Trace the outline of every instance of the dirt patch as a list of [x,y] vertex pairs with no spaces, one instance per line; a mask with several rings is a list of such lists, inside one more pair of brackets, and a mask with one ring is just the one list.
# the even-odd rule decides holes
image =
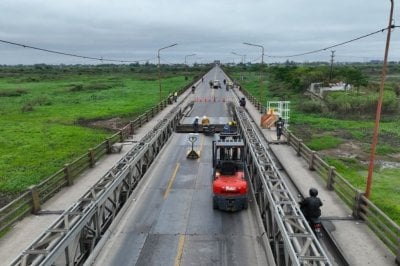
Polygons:
[[339,145],[337,148],[333,149],[318,151],[321,155],[324,155],[332,157],[347,158],[354,158],[361,161],[366,160],[368,159],[369,155],[361,149],[362,143],[354,141],[349,141]]
[[79,119],[76,123],[82,126],[93,128],[102,129],[112,132],[115,132],[119,130],[125,126],[129,123],[129,119],[125,118],[115,117],[117,118],[103,119],[92,119],[94,120]]
[[[326,156],[337,158],[352,158],[357,160],[363,165],[368,165],[370,160],[370,153],[363,151],[362,147],[363,143],[356,141],[347,141],[347,142],[340,144],[337,148],[333,149],[318,151],[319,155]],[[375,165],[381,169],[388,168],[400,168],[400,154],[390,154],[388,155],[375,155]]]

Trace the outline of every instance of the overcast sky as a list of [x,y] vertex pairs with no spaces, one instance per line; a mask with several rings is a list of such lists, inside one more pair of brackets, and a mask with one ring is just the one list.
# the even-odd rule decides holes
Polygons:
[[[186,0],[11,0],[0,0],[0,39],[7,41],[58,51],[92,57],[99,57],[121,60],[147,60],[156,62],[157,50],[174,43],[179,45],[161,51],[161,63],[183,63],[186,55],[197,54],[186,58],[188,63],[218,60],[225,62],[241,62],[241,57],[231,53],[246,54],[246,61],[260,62],[261,48],[246,45],[242,42],[254,43],[265,47],[265,62],[286,61],[287,58],[273,58],[267,57],[301,53],[323,48],[387,27],[390,7],[390,0]],[[0,43],[0,64],[33,64],[37,63],[60,64],[96,64],[98,61],[62,56]],[[383,60],[386,31],[345,46],[334,48],[337,61],[352,61]],[[400,61],[399,28],[392,32],[389,60]],[[330,50],[319,53],[290,59],[297,61],[330,61]],[[398,11],[400,6],[396,6],[394,20],[400,21]]]

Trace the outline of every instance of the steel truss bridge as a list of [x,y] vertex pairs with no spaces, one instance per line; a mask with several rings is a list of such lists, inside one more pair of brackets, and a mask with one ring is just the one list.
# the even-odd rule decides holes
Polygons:
[[[110,226],[117,218],[119,213],[152,163],[179,123],[185,110],[183,107],[177,106],[161,121],[135,146],[100,179],[84,196],[68,209],[11,264],[16,265],[83,265]],[[246,145],[247,169],[263,227],[265,231],[260,237],[272,252],[274,256],[273,260],[276,265],[332,265],[298,207],[296,201],[281,176],[265,139],[246,111],[233,102],[228,104],[233,116],[237,119],[241,133]]]

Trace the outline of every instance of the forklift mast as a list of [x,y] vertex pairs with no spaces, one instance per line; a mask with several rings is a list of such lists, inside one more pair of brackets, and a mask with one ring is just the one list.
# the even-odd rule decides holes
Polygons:
[[244,157],[244,145],[243,141],[238,138],[222,138],[218,140],[212,142],[213,151],[212,155],[213,165],[214,169],[219,168],[223,165],[228,165],[228,163],[243,167]]

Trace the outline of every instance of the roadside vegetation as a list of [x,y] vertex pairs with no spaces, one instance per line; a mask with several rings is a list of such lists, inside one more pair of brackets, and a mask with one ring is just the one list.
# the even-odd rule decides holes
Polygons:
[[[20,192],[26,190],[31,184],[36,184],[91,148],[101,142],[116,129],[125,125],[128,121],[133,119],[159,102],[159,87],[157,69],[155,65],[134,65],[60,66],[36,65],[34,66],[6,66],[0,67],[0,203],[5,203]],[[205,69],[198,67],[190,68],[187,74],[183,67],[172,67],[162,66],[162,97],[166,98],[169,93],[183,87]],[[113,125],[106,124],[109,119],[113,119]],[[101,127],[96,126],[98,121],[103,122]]]
[[[375,64],[358,64],[334,66],[331,83],[342,82],[353,86],[345,91],[324,93],[322,100],[313,98],[305,94],[311,83],[319,82],[328,87],[330,71],[329,66],[323,63],[300,65],[290,62],[284,64],[265,67],[262,72],[263,82],[260,91],[260,65],[239,65],[235,67],[228,67],[227,71],[239,82],[265,105],[268,101],[285,100],[291,101],[291,109],[289,127],[292,132],[301,139],[312,149],[316,151],[340,173],[361,191],[365,190],[366,181],[373,131],[381,70],[381,65]],[[380,127],[379,141],[376,154],[376,165],[374,174],[371,200],[400,225],[400,125],[399,121],[400,115],[400,65],[392,63],[389,68],[389,74],[386,82]]]

